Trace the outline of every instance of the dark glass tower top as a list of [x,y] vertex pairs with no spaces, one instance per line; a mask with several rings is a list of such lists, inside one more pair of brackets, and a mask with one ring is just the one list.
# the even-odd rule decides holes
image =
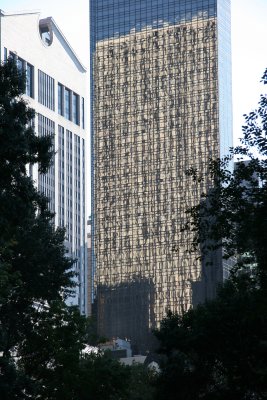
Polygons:
[[97,18],[92,18],[92,22],[95,26],[95,40],[97,41],[113,37],[117,37],[128,34],[132,31],[138,32],[147,27],[158,28],[164,27],[168,24],[174,25],[181,22],[191,21],[195,18],[207,19],[216,15],[216,0],[161,0],[98,0],[91,3],[93,15],[97,15]]

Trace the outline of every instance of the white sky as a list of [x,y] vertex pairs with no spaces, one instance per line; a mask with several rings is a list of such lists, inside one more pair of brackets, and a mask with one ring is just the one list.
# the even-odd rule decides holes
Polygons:
[[[232,0],[232,52],[233,74],[233,100],[234,122],[234,137],[237,138],[241,131],[241,127],[243,120],[242,114],[249,112],[256,107],[259,98],[259,94],[266,90],[259,82],[262,75],[267,65],[267,48],[266,44],[267,36],[267,0]],[[84,65],[88,66],[89,62],[89,28],[88,24],[89,14],[89,0],[0,0],[0,8],[7,12],[30,10],[41,10],[41,17],[52,16],[63,33]]]

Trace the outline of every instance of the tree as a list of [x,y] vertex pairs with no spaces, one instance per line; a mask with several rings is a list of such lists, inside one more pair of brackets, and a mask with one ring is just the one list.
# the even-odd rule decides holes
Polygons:
[[126,399],[129,400],[153,400],[155,392],[155,384],[157,380],[158,374],[154,369],[147,366],[143,364],[136,364],[131,365],[130,372],[130,377],[127,390],[127,394]]
[[100,354],[102,353],[83,357],[80,370],[80,379],[76,398],[82,400],[92,399],[97,400],[128,400],[127,393],[127,389],[129,384],[130,374],[130,367],[121,364],[119,361],[112,359],[108,353]]
[[[207,193],[203,194],[199,204],[188,211],[189,220],[184,229],[191,229],[195,235],[192,248],[201,247],[203,260],[207,260],[211,251],[223,249],[225,258],[236,258],[236,263],[228,279],[218,290],[216,298],[180,316],[169,313],[155,333],[160,342],[160,353],[162,354],[161,371],[157,387],[157,399],[169,400],[174,399],[267,399],[267,257],[267,158],[267,96],[261,96],[258,109],[246,116],[241,145],[230,150],[230,155],[224,158],[210,161],[209,170],[213,186]],[[192,169],[188,173],[197,185],[203,178],[197,171]],[[233,157],[237,157],[240,162],[235,170],[231,168]],[[262,80],[267,84],[267,69]]]
[[[267,142],[266,138],[267,132],[267,97],[262,94],[258,109],[245,116],[245,124],[243,128],[243,137],[241,141],[241,145],[230,149],[230,155],[220,159],[210,160],[209,167],[210,180],[214,183],[208,193],[203,193],[201,201],[198,205],[188,210],[189,220],[183,229],[191,229],[195,234],[193,247],[201,246],[202,253],[205,257],[210,251],[223,248],[225,258],[237,257],[236,269],[242,269],[257,263],[256,272],[262,283],[266,284],[266,263],[267,249],[266,245],[267,235],[266,225],[267,213]],[[203,178],[196,170],[191,169],[186,173],[198,184]],[[263,83],[267,85],[267,69],[262,79]],[[234,157],[239,161],[234,170],[232,162]]]
[[[37,137],[31,123],[34,116],[34,111],[28,107],[22,96],[25,84],[25,80],[12,60],[8,61],[0,67],[0,167],[1,171],[0,180],[0,346],[1,358],[0,387],[1,398],[28,398],[26,393],[17,394],[11,393],[12,387],[17,388],[17,377],[21,386],[23,369],[16,375],[17,359],[23,364],[22,353],[29,343],[29,332],[34,331],[53,302],[62,301],[71,294],[73,286],[72,260],[66,257],[63,243],[64,237],[64,231],[60,229],[54,230],[53,223],[53,216],[47,208],[48,200],[37,191],[32,180],[27,174],[27,165],[38,163],[40,172],[45,173],[50,164],[53,152],[51,137]],[[30,383],[30,377],[25,374],[25,380]]]
[[154,391],[157,374],[152,370],[141,364],[134,364],[130,366],[125,365],[116,360],[112,359],[111,354],[107,351],[104,355],[98,354],[83,359],[81,373],[82,379],[79,381],[79,389],[77,398],[81,400],[87,400],[88,398],[96,400],[153,400]]
[[183,399],[265,399],[267,394],[267,303],[265,294],[249,276],[245,274],[235,279],[230,279],[219,291],[216,299],[187,312],[182,316],[170,314],[162,322],[160,330],[155,333],[161,344],[160,352],[164,355],[161,366],[162,370],[158,384],[157,399],[173,400],[178,398]]
[[38,163],[40,173],[45,173],[50,165],[53,153],[51,137],[37,137],[31,124],[34,114],[23,99],[24,78],[17,69],[13,61],[8,60],[0,69],[0,258],[0,400],[29,399],[56,400],[99,399],[103,400],[126,399],[126,387],[130,369],[101,353],[88,355],[83,353],[86,344],[96,340],[92,321],[80,315],[77,307],[68,307],[65,302],[66,298],[71,295],[74,287],[72,266],[73,260],[66,256],[64,244],[64,229],[54,229],[54,215],[48,210],[48,199],[37,191],[27,171],[27,165]]

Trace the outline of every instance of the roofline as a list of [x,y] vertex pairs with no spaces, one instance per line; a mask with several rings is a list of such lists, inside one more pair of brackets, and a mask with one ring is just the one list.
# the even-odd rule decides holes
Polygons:
[[87,70],[86,68],[79,59],[77,55],[62,32],[52,17],[40,18],[40,14],[41,14],[40,10],[26,11],[20,11],[12,13],[7,13],[0,9],[0,17],[17,16],[29,15],[33,15],[35,14],[39,15],[39,25],[41,21],[47,21],[51,22],[53,26],[57,31],[60,35],[68,47],[70,51],[82,69],[83,69],[85,73]]
[[46,18],[40,19],[39,22],[47,20],[51,22],[52,24],[56,29],[61,36],[62,38],[65,42],[73,55],[84,71],[85,72],[87,71],[86,67],[82,64],[77,55],[62,32],[58,26],[53,18],[54,17],[48,17]]
[[6,17],[11,16],[17,16],[26,15],[39,14],[40,16],[40,10],[24,11],[25,10],[9,13],[6,12],[1,9],[0,8],[0,13],[1,15]]

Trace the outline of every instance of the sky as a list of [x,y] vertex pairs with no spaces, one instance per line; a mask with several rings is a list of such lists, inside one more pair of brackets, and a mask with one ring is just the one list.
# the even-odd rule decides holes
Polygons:
[[[267,92],[267,88],[260,84],[260,80],[267,65],[267,48],[266,44],[267,32],[267,0],[232,0],[232,59],[233,71],[232,75],[233,85],[233,121],[234,143],[237,144],[237,139],[241,134],[241,127],[244,120],[243,114],[248,113],[256,108],[261,93]],[[89,0],[0,0],[0,8],[6,12],[37,10],[41,11],[41,17],[45,17],[52,16],[68,41],[84,65],[88,67],[89,63]]]

